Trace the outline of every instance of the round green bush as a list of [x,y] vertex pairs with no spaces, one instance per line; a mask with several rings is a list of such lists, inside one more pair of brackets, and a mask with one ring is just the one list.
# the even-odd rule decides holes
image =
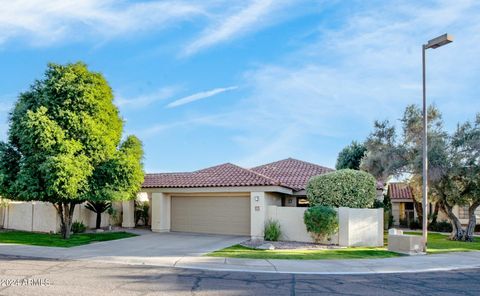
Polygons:
[[307,197],[311,206],[321,205],[333,207],[366,208],[371,208],[376,198],[376,182],[374,177],[370,174],[366,172],[348,169],[344,169],[313,177],[309,181],[306,189]]
[[337,232],[339,225],[336,210],[331,207],[325,206],[315,206],[307,209],[304,214],[304,222],[308,231],[316,243],[320,243],[323,239],[329,239],[329,237]]

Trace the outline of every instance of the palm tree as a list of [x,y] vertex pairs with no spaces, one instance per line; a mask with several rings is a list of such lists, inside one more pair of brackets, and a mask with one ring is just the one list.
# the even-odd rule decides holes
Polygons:
[[90,201],[84,206],[88,209],[96,213],[96,229],[100,229],[101,223],[101,214],[111,208],[111,202],[105,201]]

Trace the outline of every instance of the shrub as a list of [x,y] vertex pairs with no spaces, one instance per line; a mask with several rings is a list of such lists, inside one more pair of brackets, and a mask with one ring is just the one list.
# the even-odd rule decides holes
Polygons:
[[268,241],[277,241],[281,235],[281,228],[279,222],[274,220],[269,220],[265,223],[264,232],[264,239]]
[[480,232],[480,224],[476,224],[475,229],[474,227],[474,232]]
[[376,182],[374,177],[367,172],[345,169],[317,176],[311,178],[307,185],[306,191],[309,202],[312,206],[320,205],[334,207],[365,208],[371,208],[376,198]]
[[422,227],[421,223],[417,220],[414,220],[410,222],[410,226],[409,224],[410,229],[414,230],[418,229],[422,229]]
[[390,197],[388,195],[384,195],[383,203],[385,211],[386,210],[387,210],[391,212],[392,208],[392,205]]
[[404,227],[408,227],[408,221],[405,219],[399,219],[399,226]]
[[442,222],[430,223],[428,229],[431,231],[441,232],[445,232],[449,233],[453,231],[452,226],[450,222],[446,221],[440,221]]
[[135,224],[138,225],[139,221],[142,220],[144,226],[146,226],[148,225],[149,215],[149,205],[148,201],[142,201],[144,202],[137,201],[135,203]]
[[375,209],[380,208],[384,208],[384,203],[381,201],[377,199],[375,199],[373,204],[372,207],[373,208]]
[[72,223],[71,230],[74,233],[82,233],[86,231],[86,226],[82,223],[84,222],[76,221]]
[[308,231],[316,243],[320,242],[326,238],[329,240],[329,235],[330,236],[336,233],[338,229],[338,224],[337,213],[332,207],[324,206],[314,206],[307,209],[304,214],[304,222]]

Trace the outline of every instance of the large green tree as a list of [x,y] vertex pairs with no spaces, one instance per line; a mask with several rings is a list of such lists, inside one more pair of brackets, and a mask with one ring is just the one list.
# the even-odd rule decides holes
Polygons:
[[387,120],[385,121],[374,121],[374,131],[369,135],[364,144],[367,150],[360,164],[360,169],[371,173],[377,180],[384,184],[392,175],[398,174],[400,169],[403,165],[404,161],[403,156],[403,147],[398,143],[397,134],[394,126]]
[[[441,210],[449,217],[453,230],[451,238],[455,240],[471,240],[476,222],[474,213],[480,204],[479,187],[480,182],[478,177],[480,172],[479,156],[480,138],[480,114],[474,123],[468,122],[458,126],[457,130],[453,135],[449,135],[444,131],[442,117],[438,109],[432,106],[428,110],[428,124],[429,194],[429,200],[437,203],[436,211]],[[403,131],[401,137],[397,137],[394,126],[386,122],[376,122],[372,133],[366,141],[367,152],[361,163],[361,168],[373,174],[379,179],[406,174],[410,177],[410,184],[417,193],[414,202],[420,219],[422,219],[421,191],[422,169],[422,110],[417,106],[411,105],[406,108],[401,120]],[[457,205],[469,205],[469,223],[467,229],[463,228],[453,209]],[[432,220],[436,219],[432,215]]]
[[456,187],[460,187],[450,199],[453,204],[468,206],[468,210],[469,222],[463,234],[463,239],[469,241],[473,240],[473,236],[476,223],[476,216],[475,211],[480,205],[480,113],[476,115],[476,120],[472,122],[466,122],[458,126],[451,138],[451,156],[448,162],[454,164],[453,177],[453,181]]
[[133,198],[143,182],[143,169],[142,162],[143,152],[141,142],[134,136],[128,136],[121,142],[123,123],[118,110],[113,103],[113,92],[102,74],[89,71],[83,62],[65,65],[49,64],[43,78],[34,82],[28,91],[21,93],[9,119],[9,128],[8,141],[0,143],[0,193],[10,199],[28,201],[43,201],[52,203],[57,210],[61,221],[61,231],[64,238],[69,238],[73,215],[75,206],[86,201],[109,201]]
[[361,160],[366,152],[366,148],[364,144],[359,143],[353,140],[352,143],[344,148],[342,150],[339,154],[337,159],[336,166],[336,170],[345,169],[350,169],[359,170]]

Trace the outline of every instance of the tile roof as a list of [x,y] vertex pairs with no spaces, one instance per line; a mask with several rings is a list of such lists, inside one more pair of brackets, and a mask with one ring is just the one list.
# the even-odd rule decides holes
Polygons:
[[314,176],[334,171],[333,169],[327,168],[322,166],[307,162],[291,158],[278,161],[252,168],[251,170],[277,180],[282,184],[295,190],[301,190],[305,189],[307,183],[310,178]]
[[405,183],[396,182],[394,183],[389,183],[388,188],[388,193],[389,197],[393,200],[398,199],[413,199],[413,193],[412,189],[409,185]]
[[280,185],[279,182],[250,170],[240,167],[230,163],[227,163],[196,171],[187,173],[170,173],[146,174],[143,186],[145,188],[179,188],[202,187],[220,187],[243,186],[259,186]]
[[277,185],[287,187],[297,191],[304,189],[309,179],[313,176],[329,172],[334,170],[324,167],[295,159],[289,158],[283,160],[260,166],[250,169],[246,169],[230,163],[220,165],[192,172],[172,173],[146,174],[143,188],[180,188],[203,187],[220,187],[243,186],[270,186]]

